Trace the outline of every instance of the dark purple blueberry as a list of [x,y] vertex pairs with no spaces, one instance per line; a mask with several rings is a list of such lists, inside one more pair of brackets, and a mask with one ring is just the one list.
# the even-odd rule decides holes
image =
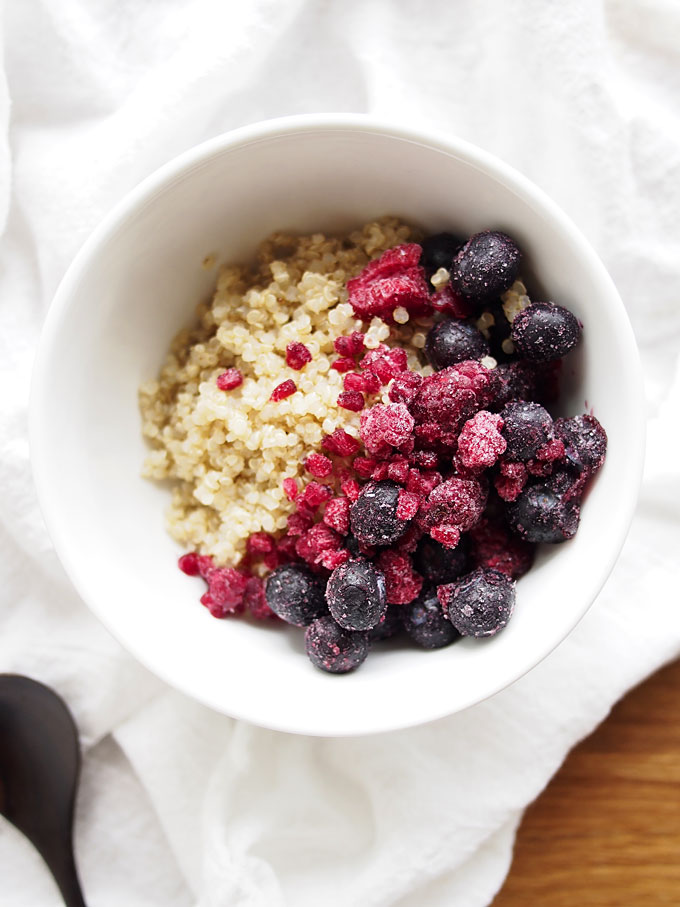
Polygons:
[[450,585],[439,586],[438,595],[443,607],[455,629],[464,636],[485,637],[492,636],[504,628],[511,617],[515,602],[515,582],[509,576],[496,570],[485,568],[478,568]]
[[451,269],[453,259],[466,241],[448,232],[441,232],[427,237],[421,244],[423,251],[419,263],[430,277],[441,268]]
[[435,324],[428,333],[424,349],[425,355],[428,361],[437,371],[466,360],[478,360],[489,354],[489,346],[484,336],[473,323],[463,321],[456,319],[446,319]]
[[384,575],[368,560],[360,558],[349,560],[335,569],[329,578],[326,590],[326,598],[329,610],[333,618],[342,628],[350,630],[367,630],[377,625],[386,609],[386,591]]
[[524,360],[516,360],[506,363],[501,363],[494,369],[498,382],[498,392],[494,401],[494,409],[499,409],[509,402],[522,401],[529,401],[535,399],[537,382],[536,366]]
[[305,633],[305,649],[310,660],[317,668],[330,673],[345,673],[358,667],[366,658],[369,648],[368,634],[364,632],[354,632],[343,629],[329,615],[315,619],[308,627]]
[[567,460],[579,470],[586,470],[592,473],[601,467],[605,458],[607,447],[607,436],[605,430],[595,417],[587,414],[574,417],[557,419],[555,423],[555,436],[564,442]]
[[560,359],[576,346],[581,337],[581,325],[577,318],[566,308],[550,302],[535,302],[518,313],[512,325],[512,341],[517,351],[523,356],[532,361],[544,362]]
[[368,631],[368,637],[370,642],[380,642],[393,637],[402,631],[402,622],[401,613],[403,609],[401,606],[388,605],[384,614],[379,623]]
[[420,646],[427,649],[437,649],[448,645],[460,638],[460,634],[454,627],[443,611],[435,589],[426,590],[414,601],[402,607],[402,620],[404,628],[410,637]]
[[278,567],[268,576],[265,587],[265,596],[267,604],[273,612],[285,621],[296,626],[306,626],[326,611],[326,605],[323,581],[304,566],[292,564]]
[[414,555],[414,564],[417,570],[424,578],[426,582],[436,586],[451,582],[467,570],[470,547],[468,535],[463,533],[457,546],[453,549],[446,547],[428,535],[423,536]]
[[556,493],[546,484],[538,484],[529,487],[522,492],[516,501],[507,504],[506,510],[508,522],[511,528],[524,539],[531,542],[556,543],[562,542],[573,537],[578,527],[580,512],[578,501]]
[[454,259],[451,270],[451,284],[466,300],[480,304],[500,295],[510,287],[516,278],[519,270],[521,253],[514,241],[505,233],[494,231],[485,231],[472,236]]
[[506,317],[500,300],[495,300],[485,305],[482,314],[489,313],[493,318],[493,322],[487,326],[490,355],[494,357],[499,363],[505,362],[509,359],[514,358],[513,354],[507,353],[503,348],[503,342],[510,338],[511,330],[511,326]]
[[360,557],[362,553],[360,549],[359,543],[356,537],[353,534],[349,533],[345,537],[344,542],[344,546],[350,553],[354,557]]
[[530,402],[514,402],[506,405],[500,414],[504,423],[501,432],[507,443],[507,448],[505,454],[508,459],[519,461],[527,461],[535,457],[538,450],[553,438],[553,420],[547,410],[539,404]]
[[350,519],[351,531],[358,541],[365,545],[389,545],[403,534],[411,522],[397,518],[397,510],[400,486],[391,479],[368,483],[363,489],[350,510]]

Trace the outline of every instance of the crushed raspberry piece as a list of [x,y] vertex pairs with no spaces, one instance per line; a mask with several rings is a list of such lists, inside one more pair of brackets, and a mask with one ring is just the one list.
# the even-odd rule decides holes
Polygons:
[[433,539],[448,548],[455,548],[458,544],[460,540],[461,534],[459,527],[452,524],[441,523],[431,529],[430,534]]
[[331,364],[331,368],[341,373],[349,372],[355,368],[355,364],[353,359],[347,358],[338,358]]
[[283,479],[282,486],[285,496],[291,501],[294,501],[298,494],[297,483],[295,479],[291,477]]
[[313,511],[317,510],[320,505],[329,499],[332,495],[332,490],[327,486],[313,481],[308,483],[304,490],[297,500],[298,508],[301,504]]
[[243,601],[245,609],[257,620],[280,620],[277,616],[269,607],[266,602],[263,579],[253,576],[248,579],[245,590]]
[[323,522],[314,525],[296,541],[296,554],[310,564],[321,564],[321,554],[325,551],[338,551],[342,546],[342,537]]
[[251,533],[246,542],[246,549],[249,555],[253,556],[263,554],[267,554],[275,550],[276,544],[274,538],[264,531]]
[[318,478],[324,478],[331,474],[333,470],[333,465],[331,460],[324,455],[316,452],[312,452],[305,458],[305,468],[314,476]]
[[295,546],[296,540],[294,536],[290,533],[280,539],[277,544],[277,551],[279,562],[284,563],[295,560],[296,556]]
[[228,391],[239,387],[243,382],[243,376],[240,370],[236,368],[229,368],[219,375],[216,380],[217,388],[223,391]]
[[178,568],[188,576],[200,576],[199,561],[199,556],[197,552],[191,552],[181,556],[178,560]]
[[396,514],[398,519],[406,520],[410,520],[417,514],[420,504],[420,497],[414,493],[401,489],[399,492]]
[[287,379],[275,387],[272,392],[269,399],[273,402],[278,402],[290,396],[296,392],[297,388],[295,382],[291,379]]
[[405,489],[421,498],[427,498],[434,488],[438,486],[442,481],[442,476],[439,472],[432,470],[419,470],[412,467],[409,471],[409,477]]
[[210,574],[208,581],[208,594],[210,601],[209,607],[212,615],[218,617],[225,617],[232,614],[241,613],[244,609],[243,600],[248,577],[244,574],[231,567],[215,568]]
[[349,517],[350,505],[350,500],[346,497],[338,497],[332,499],[327,502],[323,518],[323,522],[330,527],[343,536],[347,534],[349,530],[350,521]]
[[319,557],[319,563],[324,567],[330,570],[333,570],[350,559],[351,555],[349,551],[345,549],[341,549],[337,550],[327,550],[322,552]]
[[416,551],[418,544],[424,533],[421,527],[418,526],[414,521],[402,536],[393,544],[392,549],[402,554],[411,554]]
[[376,481],[382,481],[388,477],[388,471],[389,463],[382,461],[384,462],[378,462],[374,468],[371,474],[371,478]]
[[289,515],[287,519],[287,532],[289,536],[301,536],[310,528],[313,523],[313,517],[309,514],[297,512]]
[[364,408],[365,402],[363,394],[358,391],[344,391],[338,396],[337,403],[339,407],[355,412],[359,412]]
[[[426,377],[415,399],[409,407],[417,423],[428,426],[432,435],[433,427],[439,429],[439,442],[453,447],[457,438],[457,432],[461,424],[481,409],[485,409],[495,398],[497,390],[497,379],[494,370],[487,369],[481,363],[471,360],[466,360]],[[425,441],[423,434],[417,433],[418,437]]]
[[390,349],[381,344],[378,349],[369,351],[360,362],[361,367],[373,373],[380,381],[382,385],[386,385],[391,379],[396,377],[407,369],[407,354],[403,348],[397,347]]
[[361,477],[366,479],[371,477],[373,472],[377,465],[377,461],[374,459],[361,456],[356,456],[352,462],[352,465],[356,473]]
[[517,499],[522,491],[528,479],[528,472],[526,466],[520,462],[509,462],[501,461],[499,465],[500,470],[500,474],[495,477],[494,484],[499,496],[505,501],[511,502]]
[[386,594],[387,603],[400,605],[407,604],[415,599],[420,592],[423,584],[423,578],[415,571],[410,556],[389,549],[381,552],[378,558],[378,565],[385,578]]
[[264,554],[262,559],[263,564],[270,570],[275,569],[281,562],[279,554],[278,549],[275,549],[270,552]]
[[354,357],[361,353],[364,349],[364,334],[358,331],[354,331],[349,335],[336,338],[334,342],[334,347],[337,353],[344,357]]
[[435,310],[443,313],[450,317],[462,319],[470,317],[474,311],[474,307],[454,290],[449,283],[447,283],[430,296],[430,303]]
[[534,545],[523,540],[501,523],[483,518],[469,531],[472,542],[472,556],[475,567],[495,569],[515,579],[525,574],[531,567],[534,557]]
[[223,618],[225,615],[221,606],[216,604],[208,592],[205,592],[199,599],[201,604],[208,609],[211,615],[217,618]]
[[424,469],[432,470],[437,469],[439,462],[439,458],[436,452],[425,450],[417,450],[412,453],[409,459],[409,461],[414,467]]
[[545,444],[536,451],[536,459],[540,461],[552,461],[562,460],[565,456],[565,446],[562,440],[555,438]]
[[306,364],[312,360],[312,355],[308,348],[300,342],[292,341],[286,346],[286,364],[294,370],[301,370]]
[[342,429],[338,428],[331,434],[323,438],[322,445],[324,449],[343,457],[350,456],[355,453],[360,449],[360,442]]
[[392,460],[387,467],[387,478],[391,479],[399,484],[404,485],[408,481],[409,473],[409,465],[408,460],[404,458],[403,460]]
[[357,277],[347,282],[348,299],[356,315],[367,321],[375,315],[389,320],[395,308],[402,307],[413,314],[424,314],[430,311],[429,292],[424,270],[419,264],[420,248],[418,244],[412,243],[398,246],[383,253],[379,259],[370,262]]
[[210,555],[202,555],[198,557],[198,570],[201,577],[207,581],[212,572],[216,569],[214,563],[213,557]]
[[408,406],[413,402],[423,382],[423,376],[417,373],[409,371],[403,371],[395,377],[389,391],[389,397],[392,402],[397,403],[403,403]]
[[[488,494],[486,484],[474,479],[454,477],[446,480],[437,485],[422,504],[419,513],[419,520],[425,529],[430,530],[434,527],[445,525],[455,526],[461,531],[467,531],[479,520],[485,507]],[[432,536],[446,544],[439,536]]]
[[376,394],[382,386],[379,378],[371,372],[367,371],[362,373],[352,372],[344,376],[343,383],[345,390],[350,391],[358,391],[370,394]]
[[341,489],[344,495],[352,502],[356,501],[359,496],[361,489],[360,484],[354,479],[347,479],[341,483]]
[[377,404],[361,415],[360,426],[360,434],[369,453],[383,455],[388,452],[390,447],[399,447],[411,438],[414,427],[414,419],[404,404]]
[[493,414],[485,410],[481,410],[464,423],[459,436],[457,453],[461,463],[468,469],[475,470],[482,470],[493,465],[506,449],[507,443],[501,432],[503,425],[503,419],[498,415]]

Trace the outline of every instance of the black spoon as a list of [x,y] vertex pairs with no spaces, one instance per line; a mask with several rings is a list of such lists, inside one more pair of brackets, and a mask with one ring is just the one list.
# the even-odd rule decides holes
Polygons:
[[0,812],[30,840],[41,855],[55,879],[67,907],[86,907],[75,866],[72,838],[75,797],[80,766],[80,755],[77,728],[63,700],[52,689],[21,675],[1,674],[0,679]]

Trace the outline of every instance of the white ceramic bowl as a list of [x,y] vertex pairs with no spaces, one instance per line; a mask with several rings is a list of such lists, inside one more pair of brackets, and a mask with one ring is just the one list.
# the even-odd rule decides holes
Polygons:
[[[97,616],[132,654],[168,683],[221,712],[271,728],[316,735],[363,734],[414,725],[461,710],[499,691],[536,665],[568,634],[592,603],[616,560],[632,516],[644,456],[640,369],[632,332],[618,293],[595,253],[569,219],[535,186],[502,162],[463,141],[383,124],[362,116],[321,115],[277,120],[243,128],[200,145],[167,164],[123,199],[87,241],[64,278],[46,320],[34,371],[30,430],[35,478],[44,514],[58,554],[78,591]],[[373,653],[359,671],[341,677],[315,671],[303,654],[302,632],[259,627],[237,620],[216,621],[198,602],[201,584],[176,570],[179,549],[163,529],[169,491],[139,478],[145,451],[137,405],[137,385],[155,376],[174,333],[191,319],[196,302],[210,294],[216,275],[201,266],[207,253],[217,252],[221,261],[247,261],[261,239],[277,228],[304,232],[345,230],[388,212],[434,231],[450,229],[467,234],[488,227],[504,229],[515,237],[526,254],[524,273],[547,297],[570,307],[585,324],[584,340],[568,371],[562,411],[572,415],[592,408],[610,435],[607,460],[586,500],[577,537],[542,553],[532,571],[518,582],[516,613],[505,632],[487,641],[467,640],[434,653],[403,647]]]

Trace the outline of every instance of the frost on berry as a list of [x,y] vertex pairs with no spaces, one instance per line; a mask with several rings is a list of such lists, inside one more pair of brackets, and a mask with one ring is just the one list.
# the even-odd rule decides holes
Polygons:
[[431,310],[428,287],[424,270],[419,264],[421,247],[415,243],[401,245],[388,250],[381,255],[379,259],[370,262],[357,277],[347,282],[348,300],[358,317],[369,321],[374,315],[389,321],[395,308],[403,307],[411,314],[425,314]]
[[342,546],[341,536],[323,522],[314,525],[298,538],[296,545],[296,551],[297,555],[311,565],[321,564],[324,552],[339,550]]
[[341,428],[337,428],[332,434],[325,436],[322,442],[322,447],[328,451],[342,457],[350,456],[355,453],[360,449],[360,442]]
[[401,489],[399,493],[397,509],[396,513],[398,518],[404,520],[411,520],[417,514],[420,504],[420,498],[417,494]]
[[365,402],[362,392],[351,390],[341,392],[337,399],[337,403],[339,407],[355,412],[359,412],[364,408]]
[[423,584],[423,579],[414,569],[411,559],[408,555],[399,553],[390,549],[380,552],[377,563],[385,578],[386,594],[387,603],[400,605],[407,604],[415,599],[420,592]]
[[357,331],[353,331],[350,335],[337,337],[334,341],[334,349],[340,356],[349,358],[359,355],[364,349],[364,333]]
[[331,460],[324,455],[317,452],[312,452],[306,457],[304,465],[307,471],[317,478],[323,478],[329,476],[333,470],[333,465]]
[[223,391],[227,391],[232,390],[240,386],[243,382],[243,376],[240,370],[236,368],[229,368],[218,376],[216,380],[217,387]]
[[471,303],[467,301],[447,283],[430,296],[430,301],[433,308],[449,317],[464,319],[469,317],[474,313],[474,308]]
[[349,518],[350,500],[346,497],[338,497],[332,499],[327,502],[323,517],[323,522],[341,535],[346,535],[349,530],[350,516]]
[[300,342],[292,341],[286,346],[286,364],[291,368],[300,371],[306,364],[312,360],[312,355],[308,348]]
[[472,559],[475,567],[495,569],[515,579],[527,573],[533,563],[535,546],[514,534],[502,523],[483,518],[469,532],[472,543]]
[[276,614],[267,606],[263,581],[260,577],[252,576],[247,581],[243,598],[243,602],[246,612],[250,613],[254,619],[275,621],[279,620]]
[[417,373],[409,371],[403,371],[395,377],[389,389],[389,397],[392,402],[397,403],[403,403],[408,406],[413,402],[423,382],[423,376]]
[[525,464],[518,462],[510,462],[501,460],[499,467],[499,473],[494,479],[494,484],[499,496],[502,500],[510,502],[516,500],[526,484],[528,477],[528,472]]
[[[495,370],[488,369],[477,361],[467,360],[426,377],[418,393],[409,408],[419,426],[428,425],[430,437],[443,443],[454,444],[461,425],[478,411],[487,407],[494,399],[497,389]],[[427,442],[427,434],[415,432],[417,436]]]
[[287,379],[275,387],[272,391],[269,399],[273,402],[278,402],[290,396],[296,392],[297,388],[295,382],[291,379]]
[[480,471],[493,465],[499,457],[506,450],[507,444],[500,431],[503,426],[502,418],[485,410],[481,410],[464,423],[459,436],[457,452],[460,460],[464,467],[471,470]]
[[436,527],[454,527],[460,532],[467,531],[479,520],[485,507],[488,493],[486,485],[475,479],[454,477],[446,480],[433,489],[426,501],[422,502],[418,517],[419,522],[435,538],[444,544],[448,543],[433,532]]
[[414,427],[414,419],[404,404],[377,404],[361,415],[360,426],[360,434],[369,453],[380,456],[388,455],[391,447],[400,447],[411,438]]
[[407,370],[407,355],[404,349],[397,347],[390,349],[382,344],[377,349],[369,351],[362,359],[360,363],[361,367],[376,376],[382,385],[386,385],[392,379]]
[[243,600],[248,578],[247,576],[231,567],[215,568],[208,578],[208,594],[210,598],[210,608],[212,616],[223,617],[243,612],[244,608]]

